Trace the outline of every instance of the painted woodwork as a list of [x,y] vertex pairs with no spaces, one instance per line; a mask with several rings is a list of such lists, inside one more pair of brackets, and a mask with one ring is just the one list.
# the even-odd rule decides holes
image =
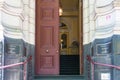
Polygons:
[[36,75],[46,75],[59,74],[59,48],[58,39],[59,23],[59,17],[58,10],[59,4],[58,0],[36,0],[36,52],[35,57],[36,55],[35,60],[35,71]]

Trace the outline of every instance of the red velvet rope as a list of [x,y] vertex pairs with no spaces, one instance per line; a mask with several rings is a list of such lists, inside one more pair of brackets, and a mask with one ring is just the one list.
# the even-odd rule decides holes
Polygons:
[[109,64],[100,63],[93,61],[89,55],[87,55],[87,60],[93,64],[96,65],[104,66],[113,68],[120,69],[120,66],[113,65]]

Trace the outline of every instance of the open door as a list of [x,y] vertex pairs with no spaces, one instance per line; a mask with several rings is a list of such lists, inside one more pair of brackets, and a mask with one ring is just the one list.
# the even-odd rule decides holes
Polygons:
[[53,75],[59,74],[59,46],[58,39],[59,23],[59,15],[58,11],[59,5],[59,0],[36,0],[36,44],[35,61],[35,71],[36,75],[47,75],[51,74],[49,75],[55,74]]

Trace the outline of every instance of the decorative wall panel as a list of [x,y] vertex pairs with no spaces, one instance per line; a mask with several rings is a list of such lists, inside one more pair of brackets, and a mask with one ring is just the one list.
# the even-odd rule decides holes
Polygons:
[[41,8],[42,13],[41,14],[41,19],[46,20],[53,20],[54,18],[54,9],[52,8]]
[[101,54],[107,54],[112,52],[111,49],[112,47],[111,42],[107,42],[107,43],[100,44],[96,44],[96,53]]
[[[15,54],[13,55],[17,54],[15,55],[21,54],[21,49],[22,51],[21,46],[20,44],[7,44],[6,47],[6,51],[8,55],[10,55]],[[14,55],[14,57],[15,57],[15,56]]]
[[[40,63],[40,67],[43,68],[53,68],[54,66],[54,56],[41,56]],[[44,62],[44,63],[43,64],[43,62]]]
[[[54,45],[54,28],[51,26],[41,26],[40,33],[41,31],[40,36],[40,40],[41,46],[40,47],[45,47],[43,48],[48,47],[53,47]],[[44,31],[44,35],[43,33]],[[43,45],[44,45],[45,46],[43,46]]]

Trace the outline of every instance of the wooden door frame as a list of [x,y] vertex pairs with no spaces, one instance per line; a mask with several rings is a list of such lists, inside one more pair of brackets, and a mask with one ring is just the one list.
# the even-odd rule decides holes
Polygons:
[[[84,62],[83,49],[83,0],[79,0],[79,43],[80,41],[79,46],[80,44],[79,48],[80,62],[80,74],[82,75],[84,72]],[[80,23],[81,23],[81,24],[80,25]]]

